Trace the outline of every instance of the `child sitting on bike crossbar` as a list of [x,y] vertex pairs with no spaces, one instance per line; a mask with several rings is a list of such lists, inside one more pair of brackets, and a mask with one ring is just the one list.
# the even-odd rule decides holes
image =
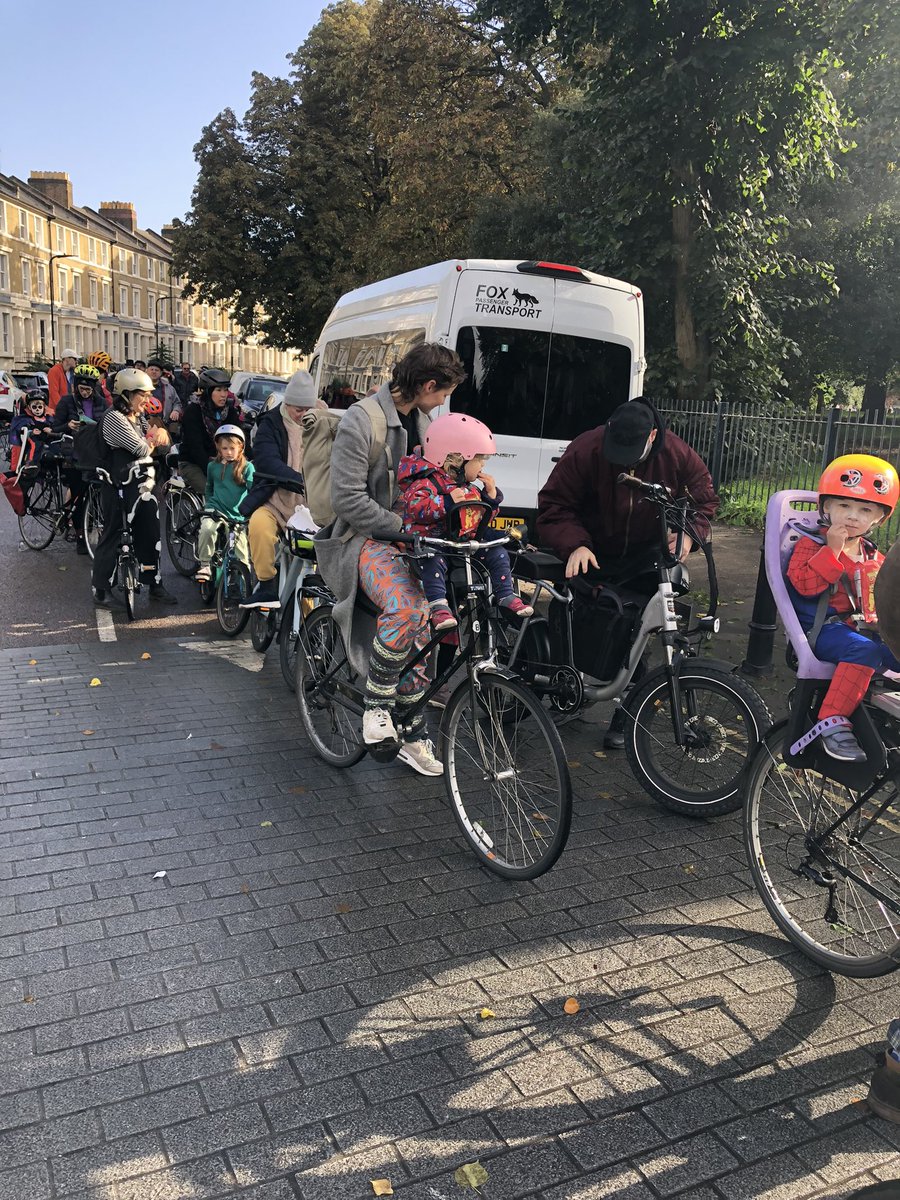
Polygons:
[[[208,464],[203,516],[200,523],[198,539],[198,553],[199,567],[194,578],[199,582],[209,581],[211,575],[211,563],[215,551],[218,532],[223,520],[244,521],[239,508],[253,482],[254,467],[245,456],[245,434],[240,426],[228,424],[221,426],[214,435],[216,457]],[[249,548],[246,529],[239,529],[235,537],[235,553],[238,560],[249,567],[250,563]]]
[[890,517],[900,497],[900,484],[896,470],[885,460],[862,453],[841,456],[827,466],[819,481],[818,530],[797,526],[802,536],[794,548],[786,571],[795,608],[813,653],[820,659],[838,665],[818,712],[819,722],[801,739],[806,744],[820,736],[824,751],[835,760],[861,763],[867,757],[852,730],[850,718],[865,695],[874,674],[900,671],[900,663],[877,633],[874,600],[874,581],[884,557],[866,536]]
[[[461,413],[448,413],[436,419],[430,426],[421,449],[402,458],[398,470],[404,531],[435,537],[455,537],[487,541],[504,536],[488,527],[503,501],[493,477],[483,471],[488,457],[497,452],[492,433],[483,422]],[[459,624],[449,605],[447,594],[448,561],[443,553],[431,551],[421,560],[422,586],[429,604],[432,628],[436,631],[453,629]],[[488,566],[495,602],[505,611],[519,618],[533,615],[533,608],[514,593],[509,556],[503,544],[476,552],[475,558]],[[459,522],[458,531],[450,528],[450,514],[455,512]],[[479,506],[484,503],[491,505],[490,512]]]

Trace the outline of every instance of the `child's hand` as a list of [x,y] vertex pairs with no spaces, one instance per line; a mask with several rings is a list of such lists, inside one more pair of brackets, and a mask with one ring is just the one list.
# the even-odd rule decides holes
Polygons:
[[461,503],[467,499],[467,493],[466,489],[459,487],[450,490],[449,496],[454,503]]
[[477,479],[484,484],[484,491],[489,499],[495,499],[497,492],[495,480],[493,476],[482,471],[478,474]]
[[839,521],[830,525],[827,530],[826,537],[826,542],[828,546],[836,556],[839,556],[843,551],[849,536],[846,526]]

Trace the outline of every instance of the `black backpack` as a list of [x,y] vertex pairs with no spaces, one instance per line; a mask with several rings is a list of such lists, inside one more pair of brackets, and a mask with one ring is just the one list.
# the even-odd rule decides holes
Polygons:
[[99,467],[107,469],[111,466],[111,450],[101,435],[101,424],[97,423],[84,423],[74,434],[73,461],[78,468],[84,470],[93,470]]

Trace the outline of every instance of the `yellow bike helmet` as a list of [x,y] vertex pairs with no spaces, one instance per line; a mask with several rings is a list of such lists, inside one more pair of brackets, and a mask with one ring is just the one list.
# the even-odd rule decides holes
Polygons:
[[111,358],[109,354],[103,351],[96,351],[89,355],[86,362],[101,372],[108,371],[111,364]]
[[76,366],[73,373],[76,384],[81,383],[96,385],[100,380],[100,373],[96,366],[87,363],[83,363]]

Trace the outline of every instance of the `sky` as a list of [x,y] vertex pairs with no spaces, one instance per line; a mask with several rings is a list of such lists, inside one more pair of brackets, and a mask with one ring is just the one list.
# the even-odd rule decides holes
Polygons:
[[75,203],[97,209],[103,200],[130,201],[136,206],[139,227],[155,229],[188,211],[197,170],[192,151],[205,125],[227,106],[242,116],[249,103],[252,71],[286,76],[287,59],[302,43],[323,8],[321,0],[160,0],[150,4],[124,4],[119,0],[45,0],[36,11],[27,4],[3,5],[3,39],[9,69],[11,56],[18,60],[19,87],[5,88],[0,108],[0,173],[26,179],[32,170],[66,170],[73,184]]

